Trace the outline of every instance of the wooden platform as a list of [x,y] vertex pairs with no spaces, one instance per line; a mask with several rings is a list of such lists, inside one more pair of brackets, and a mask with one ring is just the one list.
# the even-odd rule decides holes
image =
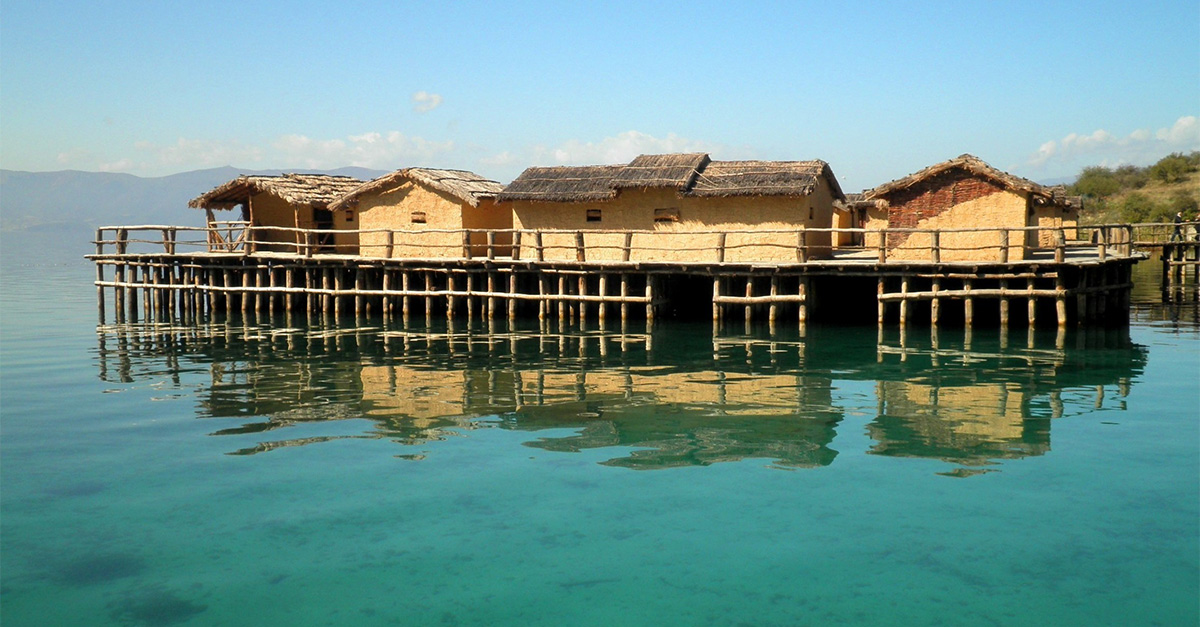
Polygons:
[[[709,317],[717,324],[731,319],[808,324],[819,311],[821,320],[865,319],[871,302],[877,324],[941,323],[1036,326],[1043,318],[1058,325],[1127,323],[1132,265],[1144,257],[1118,235],[1095,244],[1066,240],[1060,232],[1055,248],[1024,250],[1022,259],[1010,260],[1007,245],[992,259],[942,262],[937,248],[930,251],[928,260],[896,259],[883,248],[834,249],[827,258],[811,258],[798,249],[800,261],[722,262],[587,260],[584,253],[575,261],[514,259],[490,248],[480,257],[465,247],[460,258],[374,258],[297,248],[296,252],[262,250],[250,252],[250,247],[211,246],[184,252],[170,227],[106,227],[98,232],[96,252],[98,303],[103,315],[109,291],[118,320],[141,313],[147,317],[192,316],[231,309],[262,314],[288,313],[315,316],[411,316],[483,319],[530,317],[562,321],[613,320]],[[161,231],[161,240],[128,238],[135,229]],[[115,239],[105,239],[106,229],[117,233]],[[152,250],[131,251],[135,244]]]

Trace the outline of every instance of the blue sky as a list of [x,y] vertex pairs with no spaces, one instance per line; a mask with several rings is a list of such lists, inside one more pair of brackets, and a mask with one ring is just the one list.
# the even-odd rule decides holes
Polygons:
[[6,169],[118,171],[149,177],[228,164],[245,169],[359,166],[388,170],[416,165],[468,169],[507,183],[526,166],[623,162],[641,153],[707,151],[716,159],[824,159],[848,191],[874,186],[968,151],[1007,171],[1039,180],[1068,176],[1091,164],[1150,163],[1171,151],[1200,151],[1200,2],[1169,0],[1140,6],[1127,2],[792,2],[421,3],[321,2],[73,2],[6,0],[0,5],[0,166]]

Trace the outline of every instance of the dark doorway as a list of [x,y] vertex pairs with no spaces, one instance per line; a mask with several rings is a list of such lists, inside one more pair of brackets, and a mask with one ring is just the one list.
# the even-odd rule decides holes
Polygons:
[[333,228],[333,217],[332,212],[326,209],[314,209],[314,218],[315,226],[320,232],[317,237],[317,253],[331,253],[336,252],[334,233],[331,232]]

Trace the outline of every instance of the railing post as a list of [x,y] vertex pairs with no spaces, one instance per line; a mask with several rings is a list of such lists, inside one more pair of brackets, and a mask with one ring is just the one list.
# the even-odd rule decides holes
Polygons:
[[800,229],[797,234],[797,240],[796,259],[798,263],[806,263],[807,259],[807,233],[805,229]]
[[128,243],[128,230],[120,227],[116,232],[116,250],[117,254],[126,254]]
[[244,228],[243,235],[243,239],[242,252],[244,256],[252,253],[254,248],[253,242],[255,237],[254,228],[252,225],[248,225]]
[[471,259],[470,234],[470,230],[462,230],[462,251],[464,259]]
[[487,258],[490,260],[495,258],[495,245],[496,241],[495,232],[491,230],[486,232],[487,244]]
[[312,232],[306,230],[303,234],[304,244],[304,256],[307,258],[311,258],[314,253],[314,237]]
[[584,247],[584,235],[582,231],[576,231],[575,236],[576,260],[581,262],[586,260],[585,248]]
[[726,247],[727,233],[723,231],[718,234],[718,263],[724,263],[726,255]]
[[1054,230],[1055,262],[1058,263],[1062,263],[1065,258],[1065,233],[1063,229],[1059,228]]
[[[394,254],[394,244],[395,232],[389,229],[386,233],[385,258],[392,258]],[[360,236],[360,243],[361,241],[361,234]]]
[[[520,259],[520,251],[522,236],[522,231],[518,230],[513,233],[512,249],[509,256],[514,260]],[[510,302],[510,308],[512,305],[510,300]]]
[[535,231],[535,243],[536,257],[537,261],[544,261],[544,252],[542,232],[540,231]]
[[622,254],[622,260],[628,263],[631,259],[632,242],[633,234],[631,230],[624,233],[624,240]]
[[1102,261],[1106,259],[1107,255],[1107,244],[1109,229],[1109,227],[1105,226],[1099,230],[1098,255],[1098,259]]
[[887,254],[887,243],[888,233],[887,229],[880,229],[879,231],[878,254],[877,261],[880,265],[886,262]]
[[931,261],[934,263],[940,263],[941,259],[940,248],[940,231],[934,230],[931,234]]
[[1000,263],[1008,263],[1009,259],[1009,233],[1008,229],[1000,229]]

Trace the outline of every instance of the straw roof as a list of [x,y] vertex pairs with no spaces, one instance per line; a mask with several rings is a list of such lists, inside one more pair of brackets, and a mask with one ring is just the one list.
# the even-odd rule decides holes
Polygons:
[[581,202],[607,200],[616,197],[616,189],[611,184],[617,173],[625,167],[621,165],[603,165],[599,166],[533,167],[527,169],[499,193],[497,200],[502,201],[525,200],[555,202]]
[[298,174],[290,173],[278,176],[246,175],[240,176],[190,201],[189,208],[230,209],[246,203],[251,196],[261,193],[270,193],[293,205],[307,204],[321,209],[364,182],[352,177],[311,174]]
[[621,168],[611,185],[616,189],[635,188],[673,187],[681,191],[691,185],[699,171],[711,162],[707,153],[684,153],[686,154],[640,155],[627,165]]
[[927,167],[913,174],[876,187],[863,193],[866,199],[877,199],[909,188],[930,178],[951,170],[960,169],[992,181],[1009,190],[1025,192],[1045,200],[1051,199],[1053,195],[1050,189],[1032,181],[998,170],[975,156],[968,154],[964,154],[956,158]]
[[828,164],[822,161],[712,161],[706,153],[642,155],[626,165],[544,167],[528,168],[498,195],[499,201],[515,201],[582,202],[611,200],[624,188],[673,188],[682,196],[706,197],[755,196],[804,196],[812,193],[822,177],[827,180],[836,200],[844,196]]
[[885,203],[881,200],[873,199],[866,199],[864,193],[849,193],[845,195],[845,200],[841,204],[842,207],[848,209],[869,209],[879,207]]
[[445,193],[473,207],[478,207],[481,200],[493,198],[505,187],[498,182],[486,179],[469,171],[413,167],[398,170],[360,185],[328,206],[332,210],[339,210],[354,206],[361,197],[369,193],[393,189],[410,181]]
[[842,199],[844,195],[828,164],[819,160],[806,161],[714,161],[700,172],[695,183],[684,195],[706,197],[753,196],[806,196],[813,192],[822,177],[828,182],[835,199]]

